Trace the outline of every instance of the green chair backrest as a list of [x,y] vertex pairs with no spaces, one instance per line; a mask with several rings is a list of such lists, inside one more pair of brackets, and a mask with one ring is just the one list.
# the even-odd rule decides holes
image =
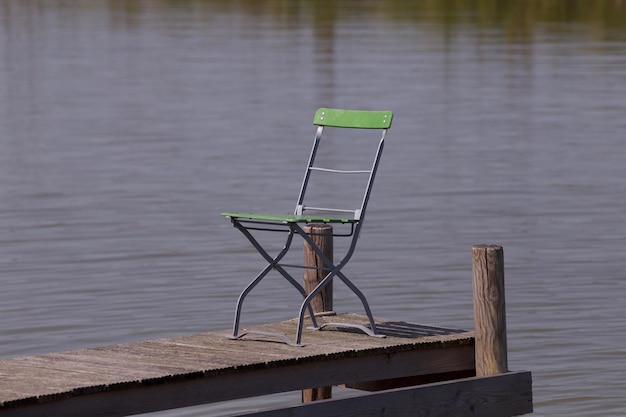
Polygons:
[[391,111],[370,111],[321,108],[316,111],[314,119],[314,124],[320,126],[324,126],[348,128],[375,129],[388,129],[391,125],[393,114]]

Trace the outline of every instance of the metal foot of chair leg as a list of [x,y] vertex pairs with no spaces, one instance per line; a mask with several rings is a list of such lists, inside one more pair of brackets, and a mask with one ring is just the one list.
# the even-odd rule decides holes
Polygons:
[[306,329],[317,330],[322,330],[326,327],[333,326],[331,327],[346,328],[351,328],[360,330],[369,336],[374,337],[380,338],[384,338],[387,336],[379,333],[376,333],[369,328],[363,325],[348,323],[336,323],[330,322],[332,323],[325,323],[318,327],[309,327]]
[[252,330],[248,330],[250,331],[243,332],[237,335],[232,335],[227,338],[234,340],[239,340],[245,336],[251,334],[260,335],[269,337],[273,337],[278,339],[282,342],[290,346],[298,347],[302,347],[305,345],[292,342],[288,337],[283,334],[271,332],[258,331]]

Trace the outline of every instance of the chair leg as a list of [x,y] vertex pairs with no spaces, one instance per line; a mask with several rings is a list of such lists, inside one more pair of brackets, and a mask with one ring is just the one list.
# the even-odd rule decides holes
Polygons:
[[368,303],[364,295],[344,274],[337,270],[337,276],[358,296],[362,303],[364,307],[365,311],[370,323],[370,327],[373,335],[379,335],[375,322]]
[[324,327],[329,326],[345,327],[358,329],[370,336],[382,338],[386,337],[378,332],[370,307],[363,293],[342,273],[335,267],[318,285],[305,299],[302,304],[300,309],[296,340],[296,344],[300,345],[303,328],[304,315],[305,307],[310,305],[311,300],[327,285],[331,282],[335,275],[336,275],[358,296],[362,303],[369,321],[370,327],[369,329],[363,325],[347,323],[326,323],[321,326],[314,325],[313,330],[320,330]]
[[[354,250],[356,242],[354,239],[348,253],[344,259],[336,265],[332,263],[319,247],[315,243],[298,225],[294,225],[293,230],[299,234],[311,247],[322,260],[331,270],[327,275],[305,299],[302,304],[300,310],[297,334],[297,344],[299,344],[303,327],[304,310],[306,306],[310,307],[310,302],[325,286],[329,284],[336,275],[358,296],[363,305],[370,324],[370,330],[360,325],[356,325],[342,324],[346,327],[354,327],[360,329],[369,335],[377,337],[385,337],[378,333],[376,325],[368,303],[363,293],[341,272],[341,268],[346,264]],[[320,326],[314,325],[314,329],[320,329]],[[332,323],[336,325],[339,323]]]
[[247,285],[238,298],[237,302],[235,315],[233,327],[233,338],[238,338],[239,326],[242,306],[245,298],[252,289],[270,272],[272,268],[271,263],[265,268],[263,269],[251,283]]
[[[294,286],[301,294],[305,301],[308,297],[306,291],[292,276],[279,265],[275,265],[274,268]],[[313,325],[316,329],[318,326],[313,309],[309,302],[307,305],[307,307]],[[298,340],[297,344],[299,345],[300,343]]]
[[[313,319],[314,317],[310,303],[315,296],[332,281],[333,276],[330,272],[305,298],[302,303],[300,309],[298,319],[298,323],[296,337],[296,344],[300,344],[303,328],[304,318],[304,314],[305,308],[308,308],[310,313],[309,313]],[[318,329],[320,328],[315,320],[311,320],[313,321],[313,329]]]
[[[273,269],[280,273],[289,283],[299,291],[304,298],[299,311],[296,339],[295,344],[290,342],[284,335],[275,335],[290,345],[301,346],[302,333],[304,325],[304,313],[308,310],[314,329],[321,329],[316,320],[311,303],[312,299],[337,276],[358,296],[363,305],[370,324],[370,330],[361,325],[342,323],[328,323],[323,326],[332,325],[357,328],[371,336],[384,337],[378,333],[375,322],[368,303],[364,295],[340,270],[347,262],[354,249],[355,244],[354,240],[347,256],[337,265],[333,264],[302,228],[296,224],[290,224],[290,231],[283,249],[274,257],[270,256],[267,252],[241,223],[232,218],[233,225],[243,233],[268,264],[245,288],[241,293],[237,301],[233,329],[232,339],[240,338],[239,330],[242,307],[246,297],[259,282]],[[294,233],[298,233],[316,252],[330,271],[308,296],[302,285],[291,276],[279,263],[288,251],[293,240]],[[251,331],[248,333],[256,333]]]
[[253,281],[248,284],[241,293],[237,301],[236,309],[233,327],[233,333],[232,338],[237,339],[239,336],[239,326],[242,306],[245,298],[252,289],[275,267],[276,263],[285,256],[289,249],[293,238],[293,233],[290,233],[283,248],[276,257],[272,258],[262,247],[250,232],[239,222],[235,219],[231,219],[234,226],[243,233],[246,238],[250,241],[253,246],[268,263],[268,264],[257,276]]
[[[295,287],[305,299],[307,296],[305,289],[284,269],[278,263],[287,253],[292,243],[294,232],[290,231],[284,246],[277,256],[273,258],[267,252],[241,223],[233,219],[234,226],[242,232],[260,254],[268,263],[268,264],[246,288],[242,292],[237,301],[235,316],[233,326],[233,334],[231,338],[235,339],[239,338],[239,327],[242,307],[244,299],[253,288],[274,268]],[[309,303],[308,309],[314,327],[318,328],[318,325],[312,308]],[[300,345],[299,340],[296,345]]]

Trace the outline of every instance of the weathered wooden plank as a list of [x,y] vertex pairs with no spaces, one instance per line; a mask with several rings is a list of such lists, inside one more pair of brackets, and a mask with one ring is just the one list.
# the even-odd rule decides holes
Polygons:
[[291,407],[236,415],[240,417],[395,417],[508,417],[532,413],[533,409],[532,398],[532,382],[530,372],[512,372],[490,377],[478,377],[391,390],[351,398],[324,400]]
[[[2,404],[0,404],[0,415],[4,408],[10,408],[11,403],[16,403],[37,401],[38,398],[44,398],[48,396],[56,396],[62,393],[66,393],[78,389],[84,389],[95,386],[93,376],[78,373],[20,365],[21,366],[3,366],[0,373],[1,383],[0,394],[2,397]],[[115,378],[110,378],[109,383],[115,383]],[[102,377],[101,381],[106,384],[106,377]]]
[[[389,335],[384,339],[372,338],[359,333],[332,330],[306,332],[305,347],[294,347],[252,335],[246,340],[233,341],[227,338],[229,332],[213,332],[172,338],[50,354],[0,361],[0,416],[11,415],[37,416],[42,415],[120,416],[314,387],[445,372],[474,370],[474,350],[472,333],[405,323],[380,320],[382,331]],[[261,330],[295,332],[296,320],[256,327]],[[352,315],[319,318],[321,322],[334,321],[367,322],[367,317]]]
[[15,361],[16,364],[21,364],[25,366],[34,367],[44,370],[48,370],[69,371],[99,377],[107,375],[111,376],[115,380],[122,381],[126,379],[134,380],[152,378],[157,377],[166,373],[181,373],[189,370],[179,367],[169,366],[163,362],[159,363],[143,364],[139,361],[131,362],[120,361],[119,358],[113,357],[102,358],[87,352],[80,354],[72,354],[70,351],[61,353],[21,358]]
[[[42,400],[24,407],[17,407],[10,415],[21,416],[62,415],[77,415],[120,416],[260,395],[306,388],[311,386],[336,385],[347,382],[389,377],[398,377],[421,372],[435,372],[440,369],[468,368],[473,366],[473,350],[470,345],[422,351],[407,351],[394,354],[383,354],[322,361],[308,361],[287,366],[273,366],[256,369],[245,369],[241,372],[232,371],[228,374],[206,377],[201,373],[173,376],[156,380],[91,388],[91,394],[77,395],[73,392],[55,396],[48,401]],[[0,417],[3,411],[0,407]]]

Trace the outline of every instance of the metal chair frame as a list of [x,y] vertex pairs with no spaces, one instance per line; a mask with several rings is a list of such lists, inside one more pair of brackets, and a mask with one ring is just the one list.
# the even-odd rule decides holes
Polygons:
[[[277,337],[289,345],[302,346],[301,342],[306,310],[312,322],[312,329],[319,330],[328,326],[356,328],[371,336],[385,337],[377,332],[376,324],[365,296],[348,278],[341,270],[348,262],[354,253],[384,146],[387,131],[391,125],[393,114],[389,111],[369,111],[320,108],[315,114],[314,123],[317,127],[313,145],[300,189],[296,207],[293,215],[240,213],[226,212],[221,214],[230,219],[234,227],[238,229],[268,263],[244,289],[237,300],[233,329],[232,339],[239,339],[248,334],[259,334]],[[272,270],[275,270],[300,292],[304,299],[299,310],[297,331],[295,344],[286,335],[256,331],[239,332],[241,313],[244,300],[256,285]],[[364,129],[378,129],[382,131],[371,168],[367,170],[342,170],[319,167],[315,165],[316,156],[325,127]],[[365,174],[369,176],[360,206],[356,209],[314,207],[305,205],[305,198],[312,171],[321,171],[338,174]],[[337,276],[361,301],[369,321],[369,328],[362,325],[346,323],[327,323],[319,326],[311,305],[312,299],[324,289]],[[329,223],[349,226],[349,232],[332,235],[342,237],[351,237],[350,245],[342,259],[337,263],[331,262],[300,224]],[[284,264],[280,262],[290,250],[295,235],[300,236],[315,252],[323,262],[323,267]],[[308,295],[300,283],[287,272],[286,267],[321,269],[329,272]],[[277,255],[271,256],[252,234],[251,230],[259,231],[284,232],[288,233],[284,246]],[[338,217],[322,215],[325,213],[349,213],[351,217]],[[306,212],[315,212],[312,216]]]

